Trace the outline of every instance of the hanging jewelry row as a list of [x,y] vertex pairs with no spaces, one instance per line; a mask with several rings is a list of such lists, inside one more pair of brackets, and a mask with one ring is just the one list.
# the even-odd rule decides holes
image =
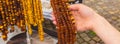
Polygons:
[[[26,27],[28,27],[29,34],[32,35],[32,30],[31,25],[38,26],[38,32],[40,36],[40,40],[42,40],[43,42],[44,38],[44,33],[42,27],[42,23],[44,20],[43,19],[42,10],[41,1],[39,0],[0,0],[0,18],[1,16],[0,23],[0,31],[2,34],[1,38],[3,38],[3,40],[7,40],[7,34],[10,32],[14,32],[15,28],[14,30],[15,27],[13,26],[17,25],[20,29],[21,27],[21,31],[26,32]],[[10,31],[8,31],[8,26],[12,27],[11,28]]]

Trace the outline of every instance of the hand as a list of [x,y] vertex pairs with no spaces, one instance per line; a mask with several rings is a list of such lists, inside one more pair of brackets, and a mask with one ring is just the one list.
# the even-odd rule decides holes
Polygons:
[[[76,26],[78,31],[79,30],[79,31],[84,31],[89,29],[94,29],[95,28],[95,26],[98,26],[98,25],[103,26],[101,25],[102,22],[103,24],[107,23],[107,21],[102,17],[96,13],[95,11],[93,11],[92,9],[82,4],[74,4],[74,5],[70,5],[69,9],[70,9],[74,17],[76,22]],[[55,25],[57,23],[55,22],[55,18],[53,17],[53,20]],[[53,16],[54,16],[54,15]]]
[[[95,32],[105,43],[106,44],[120,44],[120,32],[116,29],[106,20],[101,16],[99,15],[94,11],[90,8],[82,4],[73,4],[75,5],[70,5],[69,9],[70,9],[75,19],[76,23],[75,22],[77,29],[77,30],[82,31],[89,30],[89,29]],[[54,23],[57,23],[55,21],[54,19]]]
[[69,9],[71,10],[74,17],[76,21],[76,25],[78,30],[81,31],[83,31],[91,29],[95,29],[96,27],[96,26],[100,25],[98,26],[102,26],[102,25],[107,23],[108,25],[108,23],[103,17],[99,15],[94,11],[90,8],[82,4],[73,4],[75,5],[70,5],[70,8]]

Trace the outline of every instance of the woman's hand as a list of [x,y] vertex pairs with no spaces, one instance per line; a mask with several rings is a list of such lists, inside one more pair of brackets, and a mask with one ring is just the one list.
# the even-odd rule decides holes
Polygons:
[[[99,25],[99,23],[107,23],[107,22],[104,18],[99,15],[94,11],[90,8],[82,4],[73,4],[75,5],[71,5],[70,4],[69,9],[72,13],[75,19],[76,23],[75,23],[78,31],[84,31],[90,29],[94,29],[95,27],[95,26]],[[54,14],[53,15],[53,20],[54,24],[56,24]],[[97,24],[97,25],[96,25],[96,24]]]

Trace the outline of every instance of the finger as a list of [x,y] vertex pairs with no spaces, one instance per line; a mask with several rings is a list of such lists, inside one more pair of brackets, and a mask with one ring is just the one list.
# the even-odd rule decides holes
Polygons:
[[74,5],[70,5],[69,8],[70,10],[74,11],[78,11],[80,8],[82,4],[72,4]]
[[76,24],[76,27],[78,31],[86,31],[88,29],[84,24],[82,25],[78,24],[77,26]]
[[56,25],[57,24],[56,21],[52,21],[54,22],[52,23]]
[[52,20],[55,21],[55,17],[53,11],[52,13],[51,17],[52,15]]
[[82,4],[73,4],[75,5],[70,5],[69,9],[72,11],[78,11],[78,12],[80,16],[85,18],[88,17],[92,16],[97,13],[94,11],[92,10],[94,9],[89,8],[89,7]]
[[54,23],[56,25],[57,24],[56,21],[53,11],[51,16],[52,16],[53,25]]
[[69,8],[69,9],[75,11],[73,10],[77,11],[75,10],[80,11],[88,11],[86,10],[91,11],[93,10],[87,6],[83,4],[72,4],[74,5],[70,5]]

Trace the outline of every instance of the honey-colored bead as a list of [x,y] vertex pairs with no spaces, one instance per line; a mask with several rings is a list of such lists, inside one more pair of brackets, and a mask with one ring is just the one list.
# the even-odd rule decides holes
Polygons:
[[4,28],[2,27],[4,26],[0,26],[0,29]]
[[7,36],[6,35],[2,35],[1,38],[6,41],[7,40]]

